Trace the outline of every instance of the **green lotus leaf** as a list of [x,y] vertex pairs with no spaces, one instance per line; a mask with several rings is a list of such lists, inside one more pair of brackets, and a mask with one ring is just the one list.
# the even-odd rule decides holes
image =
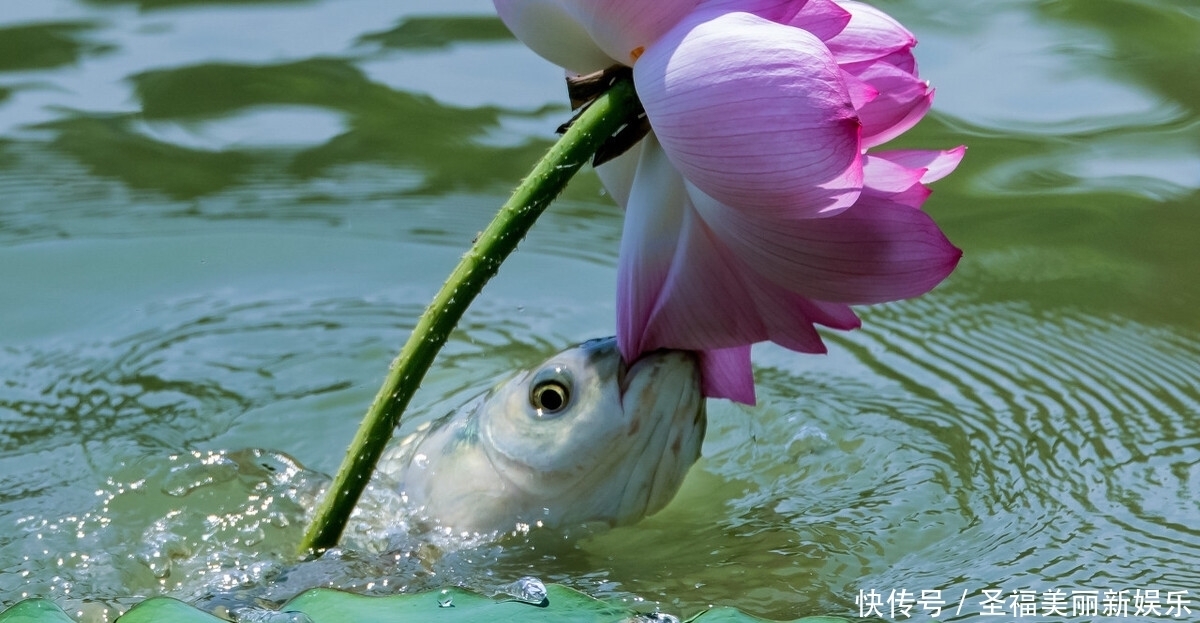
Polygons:
[[72,619],[55,604],[50,600],[38,598],[24,600],[7,609],[0,613],[0,623],[74,623]]
[[[164,597],[154,597],[140,603],[118,618],[118,623],[228,623],[224,620],[175,599]],[[43,623],[40,619],[37,623]]]

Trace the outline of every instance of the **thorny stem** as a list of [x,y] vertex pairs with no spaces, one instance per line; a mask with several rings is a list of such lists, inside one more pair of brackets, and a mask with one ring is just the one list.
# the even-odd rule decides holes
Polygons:
[[360,496],[370,480],[375,467],[413,394],[461,316],[552,200],[559,195],[573,175],[611,138],[624,128],[638,124],[644,115],[628,75],[614,77],[611,87],[586,106],[521,184],[464,256],[420,318],[368,410],[331,485],[307,529],[300,546],[300,555],[313,555],[336,545]]

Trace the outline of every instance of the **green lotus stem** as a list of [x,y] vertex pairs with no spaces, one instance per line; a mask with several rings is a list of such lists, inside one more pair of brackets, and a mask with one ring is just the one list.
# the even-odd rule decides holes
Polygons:
[[377,462],[397,425],[403,412],[444,343],[469,305],[498,270],[502,262],[516,247],[543,211],[564,188],[571,177],[613,136],[624,128],[637,125],[642,111],[631,81],[626,77],[620,77],[576,117],[559,140],[537,164],[465,255],[420,318],[367,412],[330,487],[310,523],[300,546],[301,556],[317,553],[336,545],[361,494],[371,478]]

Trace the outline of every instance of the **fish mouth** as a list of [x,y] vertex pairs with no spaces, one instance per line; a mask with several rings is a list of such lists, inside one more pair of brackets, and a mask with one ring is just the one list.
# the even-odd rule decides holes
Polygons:
[[616,377],[619,394],[623,399],[628,389],[629,370],[629,366],[625,361],[623,357],[618,357]]
[[[699,362],[695,352],[690,351],[663,349],[648,352],[644,353],[632,362],[627,363],[623,357],[618,356],[616,375],[619,392],[623,402],[633,382],[640,374],[647,372],[646,368],[671,367],[682,362],[670,360],[682,357],[687,366],[698,372]],[[655,374],[656,370],[649,370],[649,374]]]
[[695,352],[682,350],[660,349],[642,354],[635,360],[628,363],[619,351],[615,335],[601,338],[595,338],[582,343],[579,347],[589,351],[589,358],[593,363],[597,363],[607,356],[614,356],[616,363],[615,375],[619,394],[623,401],[634,379],[646,367],[663,365],[666,358],[685,356],[693,368],[698,368],[699,362]]
[[627,366],[620,384],[622,406],[629,423],[627,436],[628,452],[624,461],[618,516],[626,519],[655,513],[666,505],[679,489],[688,470],[700,456],[701,445],[707,428],[706,405],[701,392],[699,359],[694,352],[677,350],[657,350],[642,356]]
[[595,365],[600,365],[606,357],[613,357],[616,362],[615,374],[619,395],[623,398],[628,389],[630,381],[630,370],[637,362],[631,364],[627,363],[619,351],[615,335],[601,338],[594,338],[582,343],[579,347],[589,352],[589,362]]

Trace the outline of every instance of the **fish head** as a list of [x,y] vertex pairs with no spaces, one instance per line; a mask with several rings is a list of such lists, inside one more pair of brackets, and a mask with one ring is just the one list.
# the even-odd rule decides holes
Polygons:
[[649,353],[629,365],[623,361],[613,337],[590,341],[556,355],[496,388],[477,410],[478,442],[493,468],[509,502],[518,500],[518,520],[558,525],[595,521],[616,525],[630,523],[661,509],[676,493],[690,467],[698,459],[706,425],[705,402],[700,391],[700,376],[694,353],[666,350]]

